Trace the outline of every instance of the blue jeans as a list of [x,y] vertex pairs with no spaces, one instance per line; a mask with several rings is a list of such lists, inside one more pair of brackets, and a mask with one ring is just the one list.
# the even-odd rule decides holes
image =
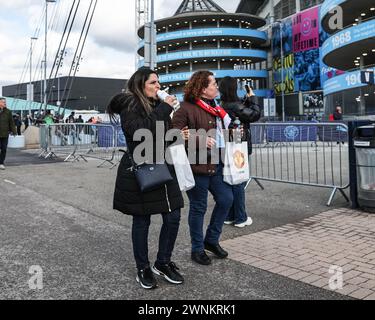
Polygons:
[[245,204],[245,190],[246,182],[243,183],[238,185],[233,185],[232,188],[234,199],[233,204],[226,219],[228,221],[234,221],[235,224],[239,224],[247,221],[247,216]]
[[[172,251],[173,251],[179,228],[180,220],[180,209],[178,209],[166,214],[162,214],[163,222],[159,238],[159,248],[157,256],[157,264],[166,264],[171,261]],[[141,215],[137,216],[133,216],[132,234],[133,250],[136,263],[137,269],[140,270],[150,266],[148,255],[148,236],[151,219],[151,215]]]
[[[232,187],[223,181],[223,168],[222,164],[217,166],[216,174],[212,176],[194,175],[195,181],[195,187],[187,192],[190,201],[189,218],[189,224],[192,247],[192,252],[202,252],[204,249],[204,242],[212,244],[218,244],[224,222],[233,203],[233,198]],[[210,223],[207,229],[205,238],[203,232],[204,216],[207,210],[208,190],[213,196],[216,204],[211,215]]]

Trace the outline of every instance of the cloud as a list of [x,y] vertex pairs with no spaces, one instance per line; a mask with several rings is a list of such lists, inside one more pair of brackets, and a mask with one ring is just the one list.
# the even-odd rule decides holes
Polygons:
[[124,5],[124,0],[110,0],[111,5],[108,5],[106,1],[99,1],[95,17],[90,32],[90,36],[98,45],[125,52],[135,52],[134,49],[137,43],[136,35],[134,31],[135,27],[135,14],[134,1],[127,1],[127,5]]
[[6,0],[1,0],[0,3],[1,8],[4,9],[11,9],[19,11],[23,11],[21,10],[27,11],[30,6],[36,5],[40,5],[41,1],[39,0],[14,0],[10,1]]
[[[135,29],[135,0],[99,0],[83,54],[83,59],[77,76],[129,78],[135,69],[135,54],[138,46]],[[33,58],[34,71],[33,78],[40,79],[40,69],[37,69],[38,63],[42,58],[44,49],[44,0],[0,0],[0,28],[1,32],[0,37],[0,90],[2,85],[16,83],[20,81],[28,81],[28,55],[30,51],[30,37],[38,34],[39,40],[34,43]],[[53,32],[49,32],[48,41],[49,48],[48,61],[51,63],[57,50],[63,28],[70,9],[74,0],[58,0],[56,4],[49,4],[49,17],[56,16]],[[68,45],[68,54],[65,59],[63,68],[61,72],[64,76],[69,72],[71,61],[80,33],[89,1],[81,1],[81,6]],[[173,15],[182,1],[170,0],[155,0],[155,19],[159,19]],[[238,4],[239,0],[231,2],[222,0],[216,0],[217,4],[229,12],[233,12]]]

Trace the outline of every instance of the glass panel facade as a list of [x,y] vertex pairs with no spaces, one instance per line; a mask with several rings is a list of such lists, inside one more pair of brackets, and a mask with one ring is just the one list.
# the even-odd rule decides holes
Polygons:
[[305,10],[306,9],[322,3],[323,2],[325,1],[323,0],[300,0],[300,4],[301,10]]
[[296,1],[294,0],[281,0],[275,7],[274,12],[275,10],[275,16],[276,20],[282,19],[296,13]]
[[375,85],[369,85],[364,87],[347,90],[326,96],[325,101],[325,112],[326,116],[334,112],[335,106],[340,105],[343,109],[343,116],[346,117],[360,116],[375,115]]

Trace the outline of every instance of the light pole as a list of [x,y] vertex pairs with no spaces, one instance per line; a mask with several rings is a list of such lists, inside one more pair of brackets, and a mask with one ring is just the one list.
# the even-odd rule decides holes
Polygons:
[[40,69],[41,73],[40,90],[40,101],[41,105],[40,107],[40,111],[42,111],[43,97],[43,75],[44,65],[45,61],[43,59],[41,62],[41,67],[40,65],[41,71]]
[[57,105],[59,108],[61,104],[60,97],[60,78],[62,74],[60,72],[58,75],[58,98]]
[[33,99],[34,91],[33,93],[32,76],[32,62],[33,44],[33,40],[37,40],[39,38],[35,37],[31,37],[30,40],[30,72],[29,87],[28,91],[29,95],[28,100],[30,101],[29,106],[29,115],[31,115],[31,106]]
[[282,104],[282,122],[285,122],[285,107],[284,94],[285,90],[284,73],[284,55],[283,46],[282,27],[282,23],[279,19],[278,21],[275,21],[279,24],[280,38],[280,46],[281,66],[281,84]]
[[151,43],[151,61],[150,65],[151,69],[155,70],[156,68],[156,32],[154,14],[154,0],[151,0]]
[[144,0],[151,4],[151,8],[150,17],[148,15],[146,19],[147,21],[144,26],[145,34],[145,48],[144,46],[145,53],[144,58],[145,63],[144,66],[154,69],[156,68],[156,34],[154,16],[154,0]]
[[44,58],[44,86],[43,91],[44,89],[44,111],[48,110],[47,109],[47,41],[48,21],[48,3],[54,3],[57,1],[55,0],[46,0],[45,7],[45,39]]

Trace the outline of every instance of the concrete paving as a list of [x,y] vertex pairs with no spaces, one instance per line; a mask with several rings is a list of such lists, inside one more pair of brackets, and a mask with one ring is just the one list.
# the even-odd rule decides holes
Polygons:
[[336,290],[340,293],[359,299],[375,300],[375,250],[374,246],[375,240],[375,215],[350,209],[334,209],[294,223],[288,224],[275,228],[223,241],[222,245],[229,251],[230,256],[233,260],[297,280],[322,288]]
[[[116,169],[97,168],[98,161],[66,163],[57,162],[53,163],[28,164],[37,162],[36,154],[24,151],[20,152],[30,160],[17,163],[17,153],[10,150],[7,160],[7,169],[0,173],[0,299],[137,299],[142,300],[199,299],[220,300],[236,299],[243,300],[266,299],[350,299],[350,297],[250,265],[230,258],[223,260],[213,259],[212,266],[203,266],[193,263],[190,258],[190,240],[187,222],[188,200],[182,213],[182,219],[173,259],[181,269],[186,281],[184,285],[174,286],[160,279],[158,289],[150,291],[143,290],[135,281],[136,273],[130,236],[131,228],[131,218],[111,209]],[[255,183],[247,189],[247,209],[254,221],[253,225],[241,229],[230,226],[224,226],[222,241],[230,240],[295,223],[334,208],[347,208],[348,204],[338,194],[330,209],[325,206],[330,193],[328,189],[295,186],[266,182],[264,192]],[[153,216],[149,240],[150,262],[155,260],[157,249],[157,242],[161,220],[159,216]],[[209,205],[212,209],[213,202],[210,197]]]

